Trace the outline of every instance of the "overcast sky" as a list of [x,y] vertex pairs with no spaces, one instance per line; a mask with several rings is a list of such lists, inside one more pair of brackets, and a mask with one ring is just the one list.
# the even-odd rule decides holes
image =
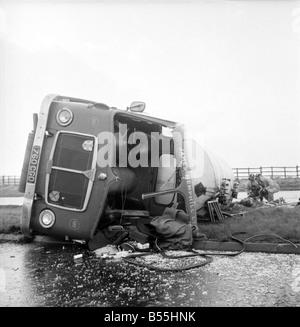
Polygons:
[[224,159],[233,167],[290,166],[300,165],[300,1],[185,1],[112,1],[108,2],[86,1],[0,1],[0,175],[20,175],[28,133],[32,128],[32,113],[38,112],[43,98],[50,93],[88,99],[124,109],[134,100],[146,101],[146,112],[152,115],[186,123],[195,138],[212,152]]

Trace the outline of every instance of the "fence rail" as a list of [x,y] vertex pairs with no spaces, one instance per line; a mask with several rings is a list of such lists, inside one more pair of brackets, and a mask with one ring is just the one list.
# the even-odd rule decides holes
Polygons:
[[1,177],[0,175],[0,185],[4,186],[15,185],[19,185],[20,180],[20,176],[6,176],[2,175]]
[[237,180],[242,179],[246,179],[248,178],[250,174],[261,174],[264,176],[273,178],[277,177],[284,178],[300,178],[300,168],[297,164],[297,166],[291,167],[269,167],[247,168],[233,168],[233,172]]

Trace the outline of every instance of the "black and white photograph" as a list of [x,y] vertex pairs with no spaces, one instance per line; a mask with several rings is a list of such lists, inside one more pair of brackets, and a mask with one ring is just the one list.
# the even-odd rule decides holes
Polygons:
[[159,323],[201,324],[201,308],[300,307],[300,1],[294,0],[86,0],[0,0],[0,308],[86,307],[99,309],[96,320],[100,323],[141,324]]

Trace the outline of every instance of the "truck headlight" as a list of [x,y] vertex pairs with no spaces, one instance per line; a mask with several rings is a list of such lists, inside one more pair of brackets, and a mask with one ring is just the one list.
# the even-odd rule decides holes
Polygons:
[[55,217],[54,213],[50,210],[46,209],[47,210],[42,211],[39,216],[39,221],[42,227],[47,228],[49,228],[53,226],[55,222]]
[[70,124],[72,122],[73,118],[73,114],[71,110],[67,108],[63,108],[59,110],[56,116],[57,123],[62,126],[66,126]]

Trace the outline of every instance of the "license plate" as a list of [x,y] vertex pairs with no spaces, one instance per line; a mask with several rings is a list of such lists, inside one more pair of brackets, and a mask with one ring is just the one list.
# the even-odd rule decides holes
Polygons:
[[36,180],[37,170],[39,160],[40,152],[40,146],[33,146],[33,148],[31,154],[28,171],[28,176],[27,181],[28,183],[32,183],[34,184]]

